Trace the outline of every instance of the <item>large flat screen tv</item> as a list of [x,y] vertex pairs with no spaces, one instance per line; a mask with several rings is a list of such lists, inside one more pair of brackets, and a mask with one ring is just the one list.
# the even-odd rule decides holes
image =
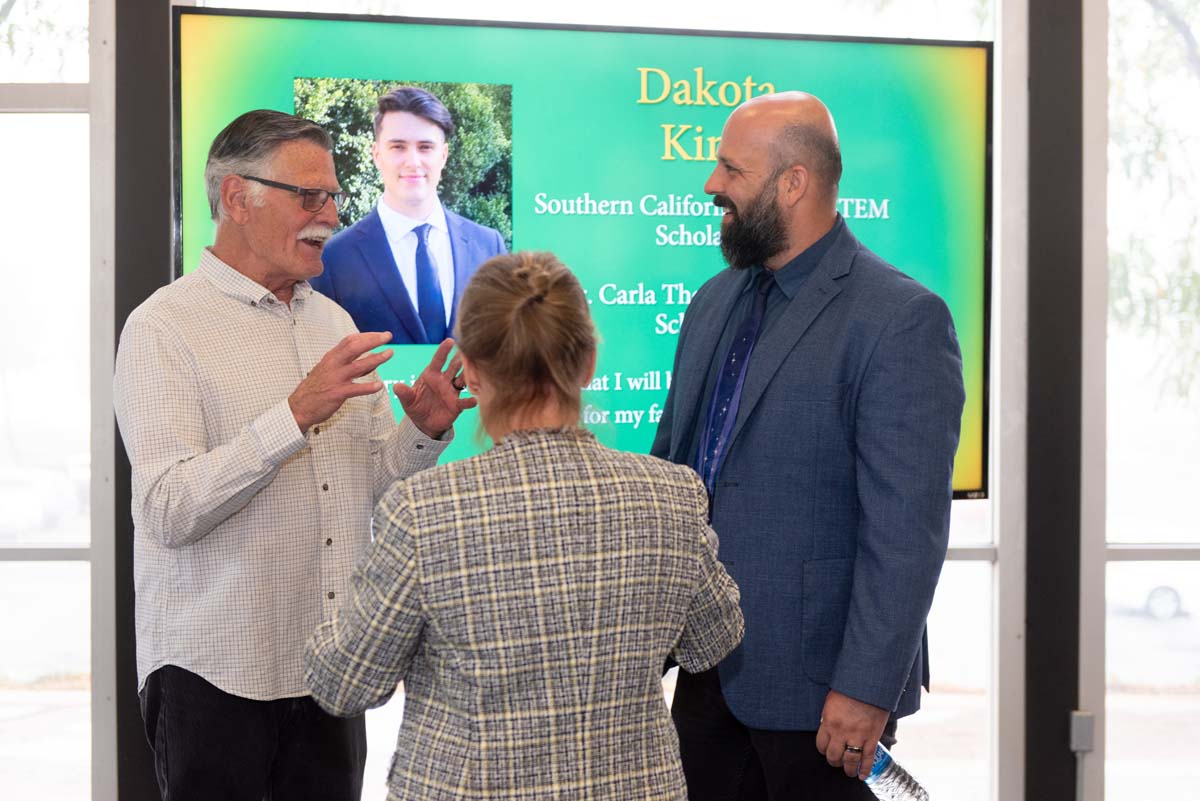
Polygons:
[[[373,208],[381,189],[369,152],[374,97],[394,85],[415,84],[435,92],[458,119],[440,192],[446,208],[496,229],[511,249],[552,250],[581,277],[602,341],[596,380],[585,392],[584,422],[608,445],[642,453],[649,449],[669,384],[677,334],[691,293],[724,266],[718,246],[720,215],[703,191],[725,118],[747,96],[796,88],[819,96],[837,121],[845,167],[838,208],[857,237],[887,260],[943,297],[952,311],[963,354],[967,398],[953,480],[956,497],[985,497],[987,486],[991,44],[449,21],[402,18],[267,14],[175,7],[176,275],[190,271],[213,234],[202,176],[208,145],[235,116],[254,108],[273,108],[314,118],[333,132],[339,180],[353,194],[341,217],[347,225]],[[429,358],[431,346],[401,346],[381,371],[386,381],[410,379]],[[463,457],[482,447],[468,416],[444,459]]]

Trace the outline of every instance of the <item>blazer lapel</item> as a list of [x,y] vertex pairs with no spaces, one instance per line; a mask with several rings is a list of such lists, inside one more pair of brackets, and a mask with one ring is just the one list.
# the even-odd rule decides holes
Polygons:
[[772,330],[757,343],[749,363],[740,401],[737,418],[727,447],[731,447],[780,366],[822,311],[841,291],[836,279],[848,274],[859,243],[846,228],[842,233],[797,295],[793,298]]
[[360,226],[358,246],[368,269],[380,287],[383,295],[399,322],[414,343],[426,343],[428,338],[401,279],[384,229],[377,210],[372,210]]
[[474,270],[485,260],[476,243],[471,240],[462,224],[462,218],[446,209],[445,214],[451,246],[454,270],[454,294],[448,331],[453,331],[456,324],[459,302]]
[[684,425],[672,425],[671,460],[678,462],[687,458],[687,450],[692,440],[692,433],[704,412],[700,408],[708,375],[711,369],[712,355],[717,349],[733,308],[749,281],[749,271],[726,271],[728,281],[722,286],[713,286],[714,308],[697,319],[696,327],[688,331],[687,353],[682,356],[679,363],[696,365],[696,369],[687,370],[672,378],[678,399],[677,407],[687,415],[679,421]]

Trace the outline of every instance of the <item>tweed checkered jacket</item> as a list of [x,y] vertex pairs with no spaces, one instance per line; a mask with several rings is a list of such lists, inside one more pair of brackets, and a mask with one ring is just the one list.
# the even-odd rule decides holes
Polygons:
[[333,714],[350,715],[381,704],[405,681],[405,713],[389,778],[391,799],[687,799],[676,736],[661,692],[661,669],[668,654],[690,672],[711,668],[739,643],[743,628],[738,589],[717,559],[715,536],[707,524],[707,496],[693,471],[658,459],[611,450],[580,430],[541,430],[513,433],[484,455],[427,470],[394,485],[375,510],[376,542],[352,578],[353,595],[334,617],[320,626],[306,649],[306,677],[317,703]]

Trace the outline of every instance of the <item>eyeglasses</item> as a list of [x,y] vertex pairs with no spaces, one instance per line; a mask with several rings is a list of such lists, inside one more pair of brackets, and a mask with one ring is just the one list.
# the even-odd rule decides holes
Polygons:
[[328,200],[332,198],[336,209],[340,210],[347,196],[346,192],[330,192],[326,190],[317,188],[305,188],[248,175],[239,175],[244,179],[253,181],[267,186],[291,192],[300,196],[302,208],[310,212],[318,212],[324,207]]

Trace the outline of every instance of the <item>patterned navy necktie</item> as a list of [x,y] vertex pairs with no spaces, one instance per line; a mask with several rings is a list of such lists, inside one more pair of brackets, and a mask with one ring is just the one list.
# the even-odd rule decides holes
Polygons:
[[748,363],[761,327],[767,299],[774,281],[773,271],[764,269],[757,279],[756,292],[749,307],[745,312],[724,360],[712,396],[700,449],[697,455],[697,471],[707,487],[711,498],[714,491],[716,478],[725,457],[729,439],[736,419]]
[[446,336],[446,327],[444,298],[437,271],[430,254],[427,242],[430,225],[426,223],[418,226],[413,229],[417,237],[417,246],[415,259],[418,303],[418,313],[427,336],[427,343],[439,344]]

